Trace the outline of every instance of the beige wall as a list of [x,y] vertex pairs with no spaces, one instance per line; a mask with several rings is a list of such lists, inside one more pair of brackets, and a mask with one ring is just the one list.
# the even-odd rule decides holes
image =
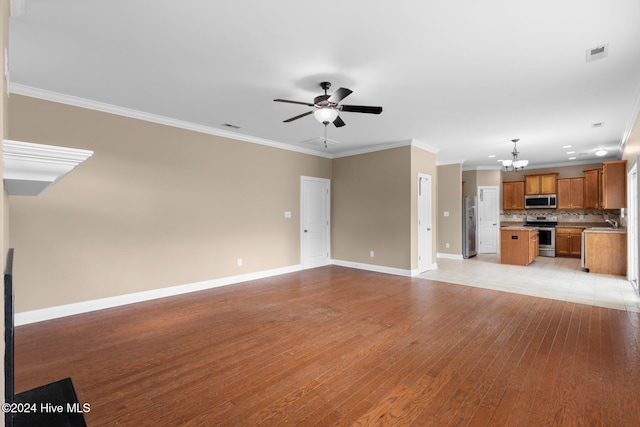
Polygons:
[[[453,164],[449,165],[438,166],[438,187],[437,228],[437,252],[443,254],[462,255],[462,191],[461,187],[462,179],[462,173],[461,164]],[[445,216],[445,212],[448,212],[448,216]],[[449,248],[445,247],[448,242]]]
[[[431,176],[432,180],[431,188],[432,202],[431,216],[432,220],[432,229],[436,230],[437,218],[437,188],[438,181],[436,161],[436,155],[417,147],[411,146],[411,216],[411,269],[414,270],[418,268],[418,208],[417,204],[418,200],[418,174],[422,173]],[[432,233],[431,264],[436,264],[437,260],[437,234]]]
[[[333,164],[332,197],[332,258],[342,261],[370,264],[402,269],[411,269],[411,243],[411,146],[392,149],[334,159]],[[370,258],[370,251],[374,251],[374,258]]]
[[[10,139],[92,150],[96,153],[59,182],[36,197],[10,196],[11,244],[16,249],[15,273],[21,283],[16,294],[16,313],[31,310],[295,265],[300,263],[299,222],[300,175],[331,178],[332,160],[209,135],[16,95],[9,100]],[[284,219],[284,210],[294,213],[291,219]],[[243,258],[243,267],[237,267],[237,258]]]
[[478,186],[501,186],[501,172],[498,168],[494,170],[471,170],[462,172],[462,179],[464,183],[464,189],[463,196],[478,196],[478,192],[477,190]]

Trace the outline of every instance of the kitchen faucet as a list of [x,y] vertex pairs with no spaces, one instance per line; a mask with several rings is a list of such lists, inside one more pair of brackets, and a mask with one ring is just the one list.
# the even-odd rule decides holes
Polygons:
[[619,228],[618,227],[618,222],[614,220],[609,219],[608,215],[604,215],[604,221],[609,224],[615,229]]

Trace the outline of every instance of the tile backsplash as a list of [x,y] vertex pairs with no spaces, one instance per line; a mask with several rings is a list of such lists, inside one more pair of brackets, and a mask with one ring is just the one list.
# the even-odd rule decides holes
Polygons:
[[554,215],[558,217],[558,223],[574,223],[578,224],[583,223],[604,223],[605,214],[611,219],[617,221],[622,226],[626,226],[626,216],[621,222],[621,214],[620,210],[595,210],[571,211],[548,209],[530,209],[532,210],[504,211],[500,214],[500,222],[525,222],[527,215],[534,215],[547,216]]

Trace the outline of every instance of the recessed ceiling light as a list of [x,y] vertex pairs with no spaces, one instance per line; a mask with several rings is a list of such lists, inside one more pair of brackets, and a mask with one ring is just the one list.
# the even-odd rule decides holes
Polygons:
[[577,158],[575,157],[569,157],[569,160],[574,160]]
[[565,154],[573,154],[576,152],[574,151],[569,151]]
[[567,148],[571,148],[573,146],[571,145],[565,145],[561,147],[565,149]]
[[497,156],[493,154],[488,156],[490,158],[494,158]]
[[596,156],[605,156],[608,152],[608,151],[604,149],[600,149],[595,151]]

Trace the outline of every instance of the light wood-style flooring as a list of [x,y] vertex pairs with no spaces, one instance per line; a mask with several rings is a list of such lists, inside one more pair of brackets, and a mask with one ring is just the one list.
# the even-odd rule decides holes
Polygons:
[[275,426],[387,425],[439,426],[637,426],[640,419],[640,313],[414,278],[401,277],[331,266],[19,327],[16,331],[16,393],[71,376],[81,403],[91,404],[86,419],[89,426]]

